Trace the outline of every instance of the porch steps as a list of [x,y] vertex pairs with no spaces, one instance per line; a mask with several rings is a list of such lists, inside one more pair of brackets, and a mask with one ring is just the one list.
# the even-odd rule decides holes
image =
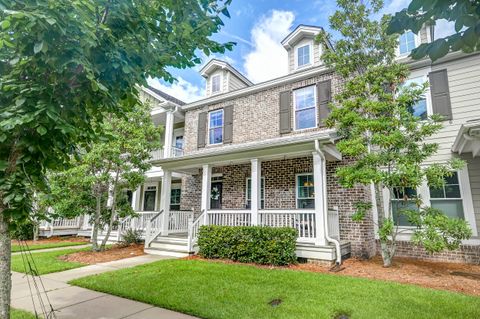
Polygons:
[[188,248],[188,242],[187,238],[183,237],[171,236],[159,236],[152,242],[148,248],[145,248],[145,252],[149,254],[169,256],[180,257],[185,257],[190,255]]

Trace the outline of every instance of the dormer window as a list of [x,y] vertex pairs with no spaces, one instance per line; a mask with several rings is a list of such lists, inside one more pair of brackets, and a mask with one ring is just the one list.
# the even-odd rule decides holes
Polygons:
[[212,76],[211,81],[212,94],[219,93],[221,90],[221,75],[219,74]]
[[297,47],[296,52],[296,58],[297,68],[304,67],[302,66],[310,65],[312,61],[311,60],[312,49],[311,44],[308,44]]
[[417,37],[412,31],[408,31],[399,36],[399,45],[398,52],[399,50],[399,55],[407,55],[414,49],[418,46],[418,42]]

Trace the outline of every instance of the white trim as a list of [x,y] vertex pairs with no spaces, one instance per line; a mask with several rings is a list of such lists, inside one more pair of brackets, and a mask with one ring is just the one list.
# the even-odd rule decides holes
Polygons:
[[286,49],[290,48],[292,43],[294,43],[300,38],[307,36],[311,36],[315,37],[322,29],[321,27],[309,26],[303,25],[299,25],[298,27],[285,38],[281,41],[281,43]]
[[[213,95],[219,94],[223,92],[223,84],[222,86],[223,78],[223,73],[222,71],[218,73],[211,76],[210,79],[210,94]],[[213,90],[214,86],[214,78],[219,78],[219,89],[220,90],[216,91]]]
[[[312,172],[308,172],[310,173],[299,173],[295,174],[295,205],[296,209],[305,209],[303,208],[299,208],[298,205],[298,200],[301,199],[310,199],[315,200],[315,197],[309,198],[299,198],[298,195],[298,177],[303,176],[312,176],[312,179],[314,179],[314,173]],[[313,180],[314,184],[312,187],[314,187],[314,191],[316,194],[317,190],[315,190],[315,179],[314,181]],[[316,210],[314,207],[312,210]]]
[[[314,48],[314,44],[313,40],[308,40],[310,41],[301,41],[296,45],[294,47],[294,66],[295,70],[306,68],[313,65],[314,63],[314,53],[313,55]],[[309,46],[309,63],[299,66],[298,63],[298,51],[301,47],[302,48],[306,46]]]
[[[259,210],[265,210],[265,178],[264,176],[261,176],[261,185],[262,183],[263,181],[263,199],[261,195],[261,190],[260,193],[261,201],[263,201],[264,203],[264,208],[261,208],[260,206]],[[248,205],[248,181],[251,180],[251,177],[246,177],[245,192],[245,207],[249,206]],[[262,188],[260,184],[260,189],[262,189]]]
[[398,36],[397,41],[398,45],[396,47],[396,59],[401,58],[409,56],[413,50],[413,49],[411,51],[404,53],[400,53],[400,36],[408,32],[412,32],[414,36],[415,46],[415,48],[414,49],[419,47],[418,46],[422,43],[421,42],[420,36],[416,34],[409,30],[404,33]]
[[430,86],[428,75],[431,71],[431,67],[427,67],[427,68],[418,69],[411,72],[408,77],[407,81],[410,80],[418,78],[422,78],[423,82],[424,83],[428,83],[428,86],[424,94],[425,94],[427,110],[427,115],[430,116],[433,114],[433,109],[431,97]]
[[[294,131],[298,132],[301,131],[310,129],[318,127],[318,116],[317,95],[317,88],[315,84],[313,85],[303,87],[293,90],[293,111]],[[311,107],[304,109],[299,110],[299,111],[303,111],[308,110],[313,108],[315,111],[315,126],[310,127],[306,128],[297,129],[296,124],[296,111],[297,113],[296,105],[296,101],[297,99],[296,92],[309,88],[313,88],[314,102],[313,107]]]
[[[208,141],[207,145],[221,145],[223,144],[224,134],[224,109],[222,108],[220,109],[216,109],[208,112],[208,120],[207,129],[208,127],[207,134]],[[221,129],[222,127],[222,141],[218,143],[211,143],[210,138],[210,131],[211,129],[210,124],[210,120],[211,114],[216,113],[217,113],[220,112],[222,113],[222,124]],[[217,128],[221,128],[219,127],[216,127],[213,129]]]

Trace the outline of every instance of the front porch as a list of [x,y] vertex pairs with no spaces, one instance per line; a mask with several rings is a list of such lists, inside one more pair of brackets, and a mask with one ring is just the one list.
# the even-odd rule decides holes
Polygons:
[[[297,254],[300,257],[333,261],[338,258],[337,250],[343,255],[349,253],[349,242],[340,242],[340,227],[338,207],[327,207],[327,190],[326,165],[327,161],[339,161],[341,157],[332,144],[320,146],[318,142],[311,141],[296,144],[292,147],[283,145],[254,154],[250,152],[243,152],[235,154],[205,156],[200,159],[186,156],[178,158],[174,161],[166,160],[161,163],[163,173],[160,196],[160,212],[151,218],[146,227],[145,240],[145,248],[149,253],[168,254],[177,253],[183,255],[197,251],[196,245],[199,230],[202,225],[246,226],[292,227],[298,231]],[[172,209],[172,176],[175,172],[183,174],[181,190],[180,211]]]

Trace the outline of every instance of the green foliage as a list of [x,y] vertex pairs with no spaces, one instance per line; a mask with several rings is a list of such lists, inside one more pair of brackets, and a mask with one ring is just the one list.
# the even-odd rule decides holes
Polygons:
[[11,238],[17,240],[32,240],[34,235],[34,229],[35,227],[33,222],[29,220],[26,220],[19,224],[18,225],[15,229],[13,229],[10,233]]
[[142,230],[128,229],[122,234],[122,243],[126,245],[135,244],[140,244],[142,241],[142,237],[141,239],[142,234]]
[[199,235],[198,244],[200,248],[199,255],[206,258],[216,258],[227,259],[247,263],[252,263],[276,265],[286,265],[296,263],[296,253],[295,255],[297,234],[296,230],[292,228],[279,228],[255,226],[250,226],[236,227],[211,225],[201,227]]
[[420,59],[427,56],[434,61],[444,56],[450,51],[462,51],[468,53],[480,50],[480,3],[477,1],[467,0],[445,1],[432,1],[412,0],[408,7],[397,13],[391,20],[387,31],[391,34],[396,33],[402,33],[411,29],[415,34],[425,25],[430,25],[434,26],[437,20],[443,19],[455,23],[455,33],[444,38],[437,39],[431,43],[421,45],[412,51],[411,56],[415,59]]
[[158,77],[170,81],[174,80],[167,67],[186,68],[201,63],[198,53],[202,52],[207,55],[232,48],[233,43],[220,44],[209,38],[223,26],[221,16],[230,16],[226,7],[232,0],[133,1],[85,0],[80,1],[62,0],[0,0],[0,191],[3,210],[7,220],[25,220],[31,211],[33,193],[36,188],[45,188],[45,170],[62,170],[71,164],[70,156],[79,154],[101,135],[101,123],[113,113],[123,117],[138,104],[138,85],[145,85],[147,77]]
[[[361,0],[351,1],[342,0],[338,2],[339,9],[330,20],[332,28],[340,33],[342,37],[337,43],[341,49],[326,51],[323,56],[324,62],[346,78],[344,89],[334,97],[327,125],[336,129],[341,139],[336,146],[344,156],[354,159],[350,164],[338,168],[336,173],[342,186],[350,188],[358,184],[374,185],[378,197],[382,196],[382,188],[387,188],[392,195],[394,188],[418,188],[425,179],[433,185],[443,185],[445,178],[463,166],[463,162],[455,159],[446,164],[436,164],[426,167],[422,164],[438,151],[438,145],[428,140],[442,129],[441,117],[434,115],[424,119],[414,115],[413,108],[418,101],[424,97],[427,84],[404,84],[410,73],[407,66],[397,63],[394,58],[395,38],[387,34],[389,16],[384,16],[380,21],[373,19],[373,15],[378,13],[382,6],[382,1],[373,1],[368,5]],[[395,241],[399,230],[393,221],[392,207],[387,207],[388,213],[386,217],[379,213],[378,230],[382,247],[382,254],[388,265],[395,253]],[[464,233],[441,223],[448,220],[447,216],[435,220],[439,223],[421,223],[431,229],[435,228],[440,236],[453,243],[453,238],[459,240],[465,237]],[[368,204],[361,202],[357,205],[353,220],[360,221],[370,217]],[[459,227],[468,228],[466,221],[458,221]],[[428,237],[417,235],[418,243]]]

